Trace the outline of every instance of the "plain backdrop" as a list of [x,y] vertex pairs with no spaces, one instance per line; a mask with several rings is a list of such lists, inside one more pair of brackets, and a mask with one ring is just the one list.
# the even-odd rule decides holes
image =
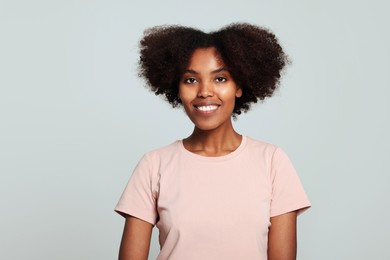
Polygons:
[[[267,27],[275,32],[292,61],[284,76],[279,90],[274,97],[252,107],[251,111],[240,116],[235,125],[239,132],[280,146],[288,153],[298,172],[314,207],[299,217],[298,237],[298,260],[390,260],[390,191],[389,187],[390,131],[389,113],[390,81],[390,36],[388,11],[390,7],[387,1],[277,1],[245,0],[241,1],[205,0],[190,1],[168,0],[160,1],[142,0],[62,0],[0,0],[0,258],[6,260],[32,259],[81,260],[90,259],[99,260],[116,259],[124,221],[113,209],[139,159],[145,152],[188,136],[193,128],[181,109],[173,109],[160,98],[150,93],[137,76],[138,42],[145,28],[163,24],[178,24],[196,27],[208,31],[233,22],[248,22]],[[149,259],[155,259],[159,249],[155,231]]]

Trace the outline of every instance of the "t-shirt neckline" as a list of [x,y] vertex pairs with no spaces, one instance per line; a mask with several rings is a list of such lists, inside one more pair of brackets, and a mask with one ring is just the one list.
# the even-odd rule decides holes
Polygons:
[[195,160],[197,160],[209,162],[218,162],[228,160],[235,157],[245,148],[247,141],[247,137],[244,135],[242,135],[242,139],[240,145],[232,152],[228,154],[220,156],[212,157],[197,154],[189,151],[184,147],[183,140],[179,140],[177,141],[179,146],[180,152],[186,155],[187,156],[191,157]]

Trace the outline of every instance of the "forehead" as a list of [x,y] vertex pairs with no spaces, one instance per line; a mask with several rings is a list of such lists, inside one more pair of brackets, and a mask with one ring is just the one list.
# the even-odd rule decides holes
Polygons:
[[189,62],[187,67],[189,68],[196,67],[204,68],[205,67],[224,67],[225,65],[220,54],[217,50],[217,49],[213,47],[208,47],[210,48],[199,48],[194,51],[190,57]]

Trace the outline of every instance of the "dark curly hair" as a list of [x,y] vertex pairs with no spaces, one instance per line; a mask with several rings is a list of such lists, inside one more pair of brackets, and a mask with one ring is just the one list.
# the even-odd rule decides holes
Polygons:
[[236,83],[242,90],[242,96],[236,99],[233,115],[238,115],[249,110],[251,104],[271,96],[278,86],[282,70],[289,61],[278,41],[274,34],[267,29],[246,23],[234,23],[214,32],[208,33],[193,28],[175,25],[171,26],[158,26],[146,30],[140,44],[139,76],[145,78],[147,84],[156,95],[164,95],[173,108],[181,104],[178,94],[179,82],[189,62],[191,56],[196,49],[214,47],[221,56],[223,61]]

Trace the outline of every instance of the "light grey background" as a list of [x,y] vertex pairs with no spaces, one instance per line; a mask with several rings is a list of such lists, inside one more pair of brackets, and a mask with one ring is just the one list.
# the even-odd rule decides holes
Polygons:
[[[9,260],[20,259],[54,259],[58,260],[83,259],[116,259],[124,220],[113,209],[135,165],[143,153],[189,135],[193,127],[180,109],[173,110],[159,98],[148,92],[136,75],[137,43],[146,27],[163,24],[183,24],[207,30],[217,29],[231,22],[244,21],[268,27],[276,33],[293,62],[284,76],[280,90],[274,97],[256,106],[247,114],[240,116],[235,125],[239,132],[283,147],[294,162],[313,205],[312,209],[299,218],[299,260],[345,260],[390,259],[389,161],[390,147],[389,99],[390,45],[388,5],[385,1],[224,1],[220,0],[176,1],[105,0],[54,1],[0,0],[0,211],[0,258]],[[154,259],[159,251],[155,236],[150,259]]]

